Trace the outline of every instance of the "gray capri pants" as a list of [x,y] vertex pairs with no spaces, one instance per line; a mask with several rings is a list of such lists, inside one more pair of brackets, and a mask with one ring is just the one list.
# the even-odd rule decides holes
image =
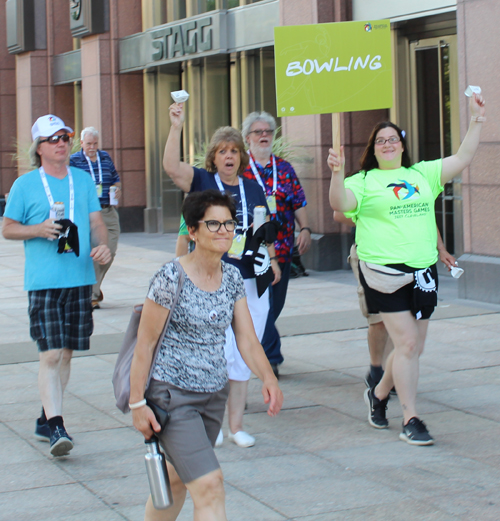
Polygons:
[[167,456],[168,461],[172,464],[179,475],[183,483],[188,483],[221,467],[220,466],[213,448],[222,424],[225,407],[229,392],[229,382],[219,391],[212,393],[202,393],[185,390],[168,383],[152,379],[146,393],[146,397],[161,408],[170,413],[170,419],[163,433],[159,436],[159,440]]

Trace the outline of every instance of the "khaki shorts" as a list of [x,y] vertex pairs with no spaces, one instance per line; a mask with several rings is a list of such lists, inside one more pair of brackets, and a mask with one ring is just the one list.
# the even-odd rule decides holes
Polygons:
[[367,307],[364,289],[360,282],[359,273],[359,258],[357,254],[357,249],[356,244],[353,243],[350,250],[350,254],[348,258],[350,265],[358,283],[357,291],[360,310],[363,315],[367,320],[368,324],[374,324],[382,322],[381,314],[370,314]]
[[188,483],[221,467],[220,466],[213,448],[221,427],[226,403],[229,392],[229,382],[222,390],[212,393],[203,393],[184,390],[170,384],[152,379],[145,396],[170,414],[170,419],[163,433],[159,436],[159,440],[167,456],[168,461],[172,464],[179,475],[183,483]]

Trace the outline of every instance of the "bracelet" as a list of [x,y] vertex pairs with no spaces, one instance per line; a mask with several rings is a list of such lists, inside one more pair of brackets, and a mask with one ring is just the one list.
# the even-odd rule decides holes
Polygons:
[[129,403],[129,408],[132,410],[137,409],[147,404],[147,403],[146,399],[144,399],[140,401],[135,403]]
[[481,123],[486,121],[486,117],[476,116],[472,116],[470,121],[479,122]]
[[312,233],[310,228],[308,227],[304,227],[300,229],[300,233],[301,232],[305,230],[309,231],[310,235]]
[[279,258],[276,256],[272,256],[274,257],[270,257],[271,262],[273,260],[275,260]]

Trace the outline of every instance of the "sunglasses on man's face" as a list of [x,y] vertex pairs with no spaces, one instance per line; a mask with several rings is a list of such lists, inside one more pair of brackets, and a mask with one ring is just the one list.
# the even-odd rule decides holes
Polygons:
[[66,134],[58,135],[54,135],[39,141],[40,144],[46,142],[50,144],[57,144],[61,138],[64,143],[68,143],[70,139],[69,135],[65,133]]

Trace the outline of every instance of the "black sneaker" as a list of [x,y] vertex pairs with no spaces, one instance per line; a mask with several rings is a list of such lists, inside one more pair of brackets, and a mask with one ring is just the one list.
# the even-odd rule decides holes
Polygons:
[[[39,417],[36,421],[36,425],[34,434],[35,438],[41,441],[46,442],[50,442],[50,428],[48,422],[41,422]],[[68,438],[72,441],[74,440],[70,435],[66,433]]]
[[378,385],[383,375],[383,372],[380,376],[380,378],[376,379],[372,374],[370,370],[366,375],[364,380],[367,387],[371,389]]
[[34,435],[39,441],[50,442],[50,428],[47,422],[41,423],[40,424],[40,419],[36,419],[36,425]]
[[401,440],[413,445],[425,446],[434,444],[434,440],[428,431],[424,422],[416,417],[412,417],[405,426],[403,422],[403,426],[402,431],[399,436]]
[[390,394],[385,400],[379,400],[374,394],[374,387],[366,389],[364,396],[365,402],[368,406],[369,409],[368,420],[371,426],[380,429],[384,429],[388,427],[389,423],[386,418],[386,414],[387,404],[390,398]]
[[74,446],[69,435],[67,433],[64,427],[57,426],[51,434],[50,439],[50,452],[54,457],[58,457],[68,455]]

